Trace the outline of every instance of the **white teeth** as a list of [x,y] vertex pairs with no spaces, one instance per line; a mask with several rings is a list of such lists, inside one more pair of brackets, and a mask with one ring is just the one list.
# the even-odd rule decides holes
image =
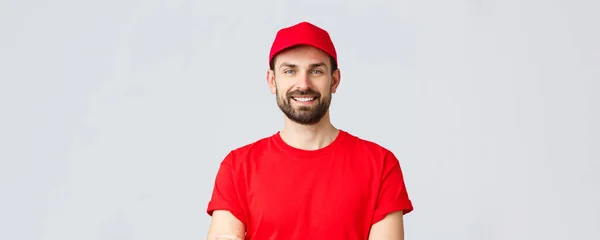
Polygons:
[[301,102],[307,102],[312,100],[315,98],[292,98],[295,100]]

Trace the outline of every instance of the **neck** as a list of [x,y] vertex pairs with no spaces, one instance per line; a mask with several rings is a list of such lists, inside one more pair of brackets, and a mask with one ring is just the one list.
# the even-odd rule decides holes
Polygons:
[[339,132],[330,122],[329,113],[327,113],[321,120],[321,121],[313,125],[304,125],[296,123],[285,117],[285,121],[284,126],[280,133],[281,138],[289,145],[296,148],[306,150],[316,150],[325,147],[335,140]]

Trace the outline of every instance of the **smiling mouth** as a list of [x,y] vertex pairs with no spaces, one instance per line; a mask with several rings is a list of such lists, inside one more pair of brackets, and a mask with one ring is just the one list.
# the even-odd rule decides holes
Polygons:
[[318,97],[292,97],[293,100],[299,102],[310,102],[316,99]]

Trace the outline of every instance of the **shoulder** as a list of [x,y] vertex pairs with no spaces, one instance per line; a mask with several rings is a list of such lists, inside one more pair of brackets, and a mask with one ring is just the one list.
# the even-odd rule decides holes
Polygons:
[[395,153],[387,147],[375,141],[367,139],[347,133],[348,137],[348,141],[345,143],[347,151],[351,151],[351,155],[354,156],[354,159],[360,159],[358,162],[364,164],[365,167],[373,169],[374,171],[382,173],[392,168],[399,168],[400,162]]
[[389,155],[393,155],[392,151],[386,147],[377,142],[373,140],[368,139],[352,134],[348,132],[344,132],[347,136],[347,143],[348,149],[352,149],[358,153],[362,153],[372,155],[378,157],[385,157]]
[[273,148],[273,144],[272,139],[274,135],[270,135],[237,147],[229,151],[224,161],[225,162],[233,166],[242,164],[249,159],[255,156],[261,156],[267,154]]

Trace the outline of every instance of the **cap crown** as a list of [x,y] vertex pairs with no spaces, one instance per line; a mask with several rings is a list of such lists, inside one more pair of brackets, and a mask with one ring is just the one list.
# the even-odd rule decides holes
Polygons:
[[331,56],[337,65],[337,55],[336,50],[328,32],[325,30],[309,22],[301,22],[292,26],[280,29],[277,33],[271,48],[269,56],[269,62],[271,62],[274,56],[280,52],[288,48],[299,45],[308,45],[319,49],[325,52]]

